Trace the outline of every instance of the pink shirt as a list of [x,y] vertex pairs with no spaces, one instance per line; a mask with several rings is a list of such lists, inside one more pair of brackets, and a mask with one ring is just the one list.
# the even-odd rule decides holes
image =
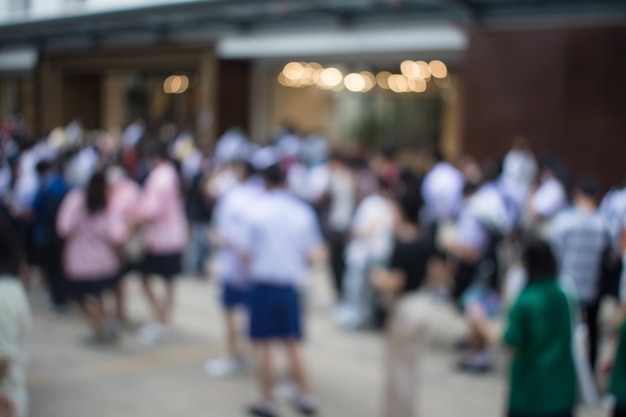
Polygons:
[[127,225],[134,223],[136,207],[139,200],[141,190],[139,186],[131,180],[127,179],[122,179],[120,182],[112,186],[109,196],[109,213]]
[[70,280],[79,281],[88,281],[114,277],[119,271],[122,266],[114,246],[121,244],[126,239],[126,228],[106,210],[91,216],[87,210],[84,191],[80,190],[71,191],[61,205],[57,221],[57,229],[59,234],[66,238],[63,256],[65,272]]
[[135,213],[136,219],[145,224],[144,234],[147,251],[153,254],[171,254],[180,252],[185,248],[188,238],[188,226],[184,212],[179,179],[174,166],[168,162],[161,162],[148,176],[144,189],[139,199]]

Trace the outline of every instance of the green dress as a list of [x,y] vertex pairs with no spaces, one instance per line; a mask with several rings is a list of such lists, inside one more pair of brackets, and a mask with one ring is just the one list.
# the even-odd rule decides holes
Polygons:
[[576,374],[572,350],[572,306],[566,294],[559,286],[556,279],[550,278],[532,282],[523,290],[510,312],[508,327],[504,335],[504,342],[515,350],[510,377],[509,412],[524,415],[538,415],[567,414],[573,410],[576,402]]

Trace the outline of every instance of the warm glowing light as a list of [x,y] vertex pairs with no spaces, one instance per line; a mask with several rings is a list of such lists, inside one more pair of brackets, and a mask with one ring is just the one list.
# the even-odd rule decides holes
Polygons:
[[293,80],[298,80],[304,73],[304,67],[301,63],[297,62],[291,62],[287,64],[283,69],[283,73],[286,78]]
[[389,83],[389,79],[392,75],[390,72],[384,71],[377,74],[376,79],[377,83],[381,88],[386,89],[390,89]]
[[426,81],[420,78],[412,78],[408,79],[408,86],[409,90],[415,92],[420,93],[425,91],[427,87],[427,85]]
[[363,78],[365,82],[365,86],[363,89],[364,92],[370,91],[376,84],[376,78],[373,73],[366,71],[364,71],[359,74],[363,77]]
[[187,76],[183,75],[172,75],[167,77],[163,84],[163,89],[165,93],[170,94],[182,94],[188,89],[189,85],[189,80]]
[[446,78],[448,71],[446,66],[442,61],[436,60],[432,60],[429,65],[429,69],[433,77],[437,78],[442,79]]
[[343,77],[342,73],[338,69],[333,67],[330,67],[323,70],[320,75],[320,79],[322,83],[326,86],[331,88],[336,86],[341,83]]
[[289,79],[285,76],[283,72],[281,72],[278,77],[278,80],[281,85],[288,87],[295,87],[296,85],[296,81]]
[[344,84],[346,88],[350,91],[355,92],[359,92],[364,90],[366,86],[366,82],[364,78],[361,74],[357,73],[349,73],[344,79]]
[[402,75],[398,74],[395,74],[390,77],[389,78],[388,83],[391,90],[398,93],[404,92],[408,91],[408,82],[406,78]]
[[430,79],[431,75],[430,68],[428,64],[426,62],[422,61],[417,61],[415,64],[417,65],[419,69],[418,73],[419,75],[418,76],[426,80]]
[[407,60],[401,63],[401,70],[402,74],[409,78],[413,78],[420,77],[420,68],[415,61]]

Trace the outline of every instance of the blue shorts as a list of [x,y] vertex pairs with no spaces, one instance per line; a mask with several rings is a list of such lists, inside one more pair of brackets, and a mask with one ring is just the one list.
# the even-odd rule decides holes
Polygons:
[[250,293],[250,305],[249,336],[252,341],[267,341],[281,339],[302,339],[301,313],[299,293],[295,287],[286,285],[253,284]]
[[247,308],[249,304],[249,299],[250,291],[249,287],[242,287],[227,283],[223,283],[222,286],[221,300],[223,308],[227,310],[235,309],[239,307],[243,308]]

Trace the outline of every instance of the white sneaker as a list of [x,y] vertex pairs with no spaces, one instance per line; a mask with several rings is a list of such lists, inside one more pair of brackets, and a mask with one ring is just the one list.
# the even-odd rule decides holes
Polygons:
[[297,388],[295,384],[291,380],[287,379],[279,380],[275,386],[274,385],[273,393],[276,398],[280,400],[286,400],[295,399],[297,392]]
[[160,341],[165,337],[166,328],[163,324],[155,322],[151,322],[141,327],[139,331],[139,340],[141,344],[147,345],[151,345],[155,344]]
[[204,365],[204,369],[206,373],[210,376],[214,378],[221,378],[233,375],[241,372],[246,369],[246,364],[241,360],[235,358],[227,357],[222,358],[218,358],[206,361]]

